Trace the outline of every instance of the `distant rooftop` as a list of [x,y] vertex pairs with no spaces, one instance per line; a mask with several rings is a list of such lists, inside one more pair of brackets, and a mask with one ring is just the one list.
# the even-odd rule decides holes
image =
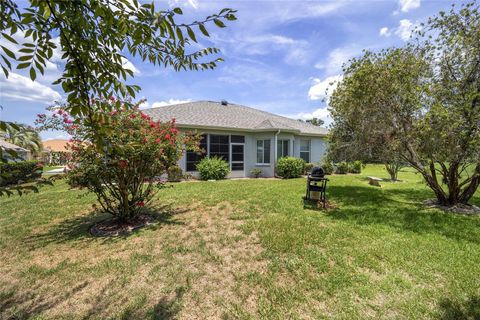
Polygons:
[[61,139],[50,139],[52,140],[48,140],[42,141],[42,144],[44,151],[63,152],[69,152],[66,148],[68,141],[69,140]]
[[6,141],[2,139],[0,139],[0,147],[1,147],[6,150],[23,151],[29,151],[21,147]]
[[297,120],[292,119],[274,114],[249,107],[231,103],[208,101],[197,101],[185,103],[165,106],[143,110],[143,112],[151,116],[154,120],[169,121],[174,117],[179,127],[234,129],[250,131],[275,131],[279,130],[289,132],[305,135],[317,135],[324,136],[328,134],[328,129]]

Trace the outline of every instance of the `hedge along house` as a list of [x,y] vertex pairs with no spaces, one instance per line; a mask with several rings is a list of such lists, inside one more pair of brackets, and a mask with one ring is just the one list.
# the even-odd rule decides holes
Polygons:
[[156,120],[169,121],[174,117],[179,129],[185,131],[196,131],[202,134],[201,146],[205,153],[186,152],[179,162],[180,168],[185,172],[196,175],[196,165],[204,156],[220,156],[230,164],[231,171],[230,178],[250,176],[250,169],[261,168],[263,177],[273,177],[275,172],[275,165],[278,159],[285,156],[292,156],[301,158],[308,162],[318,162],[323,158],[327,146],[326,137],[328,133],[327,129],[304,122],[284,117],[248,107],[226,102],[199,101],[147,109],[142,111]]

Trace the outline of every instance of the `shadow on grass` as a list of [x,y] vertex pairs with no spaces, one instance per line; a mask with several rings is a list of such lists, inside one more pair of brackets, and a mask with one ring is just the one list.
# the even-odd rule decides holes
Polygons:
[[388,190],[366,186],[333,186],[328,189],[328,198],[333,201],[339,203],[339,209],[327,212],[326,215],[332,218],[350,221],[361,225],[380,224],[417,233],[430,233],[442,235],[446,237],[480,243],[480,217],[470,217],[426,208],[422,203],[424,199],[432,198],[432,194],[427,190],[409,189],[392,189]]
[[185,292],[185,287],[178,287],[175,291],[175,296],[172,300],[165,297],[160,299],[150,312],[148,318],[153,320],[174,319],[181,309],[183,296]]
[[154,222],[138,229],[128,234],[114,237],[95,237],[90,234],[89,229],[95,224],[106,219],[112,218],[111,215],[103,212],[93,211],[88,214],[65,219],[58,224],[51,227],[47,232],[33,235],[25,240],[33,249],[53,243],[63,243],[78,240],[100,240],[104,242],[111,242],[130,237],[141,230],[155,230],[160,228],[164,225],[183,225],[183,222],[176,218],[177,215],[188,212],[188,209],[182,209],[174,208],[170,205],[164,205],[160,207],[145,208],[145,213],[154,217]]
[[22,291],[15,287],[10,288],[6,290],[4,287],[0,295],[0,319],[30,319],[41,314],[46,311],[59,305],[66,301],[89,285],[88,281],[85,281],[64,292],[46,298],[35,294],[35,288],[30,288],[31,290],[27,292]]
[[478,295],[476,296],[472,296],[467,299],[468,300],[463,302],[454,301],[448,298],[443,299],[439,303],[439,314],[438,319],[445,320],[473,320],[480,319],[480,296]]

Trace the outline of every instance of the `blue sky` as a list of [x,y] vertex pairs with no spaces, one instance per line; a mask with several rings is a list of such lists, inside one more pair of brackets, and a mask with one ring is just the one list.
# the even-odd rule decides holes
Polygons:
[[[225,60],[216,70],[200,72],[176,72],[147,64],[131,57],[127,63],[136,72],[132,82],[143,87],[138,98],[146,98],[149,106],[160,107],[166,104],[198,100],[226,100],[294,118],[309,118],[316,116],[330,122],[324,98],[325,88],[334,80],[341,79],[341,65],[350,58],[361,54],[363,49],[377,50],[391,46],[401,46],[408,39],[411,29],[440,10],[447,10],[453,2],[438,0],[388,0],[286,1],[280,0],[258,1],[171,0],[167,1],[155,1],[157,7],[183,7],[185,21],[196,20],[227,7],[238,10],[238,21],[229,22],[227,28],[210,27],[211,38],[202,39],[200,43],[205,46],[215,46],[221,49],[221,55]],[[49,64],[45,76],[32,83],[24,73],[12,73],[7,80],[2,72],[0,76],[0,119],[33,124],[36,114],[42,112],[54,101],[64,97],[61,87],[50,85],[59,75],[63,65],[58,52]],[[60,132],[46,132],[41,134],[44,139],[66,137]],[[5,44],[5,40],[1,39],[0,44]]]

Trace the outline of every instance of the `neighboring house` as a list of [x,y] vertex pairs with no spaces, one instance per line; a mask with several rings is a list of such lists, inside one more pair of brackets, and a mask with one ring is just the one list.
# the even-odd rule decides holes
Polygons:
[[2,156],[9,161],[27,160],[31,160],[32,156],[30,151],[21,147],[6,141],[2,139],[0,139],[0,148],[3,150],[14,150],[16,153],[18,158],[16,159],[12,158],[10,154],[5,152],[2,152]]
[[308,162],[318,162],[323,158],[327,146],[326,137],[328,130],[318,126],[244,106],[225,102],[199,101],[147,109],[142,111],[156,120],[169,121],[175,117],[178,128],[183,131],[194,130],[202,134],[201,146],[206,152],[201,155],[189,151],[180,159],[179,166],[186,172],[196,175],[196,165],[204,156],[220,156],[229,162],[231,170],[230,177],[245,177],[250,175],[250,170],[254,168],[262,169],[264,178],[274,176],[276,161],[283,156],[292,156],[301,158]]
[[68,140],[64,139],[54,139],[42,141],[43,150],[42,151],[42,160],[46,163],[50,165],[61,165],[65,164],[67,156],[70,152],[67,148]]

